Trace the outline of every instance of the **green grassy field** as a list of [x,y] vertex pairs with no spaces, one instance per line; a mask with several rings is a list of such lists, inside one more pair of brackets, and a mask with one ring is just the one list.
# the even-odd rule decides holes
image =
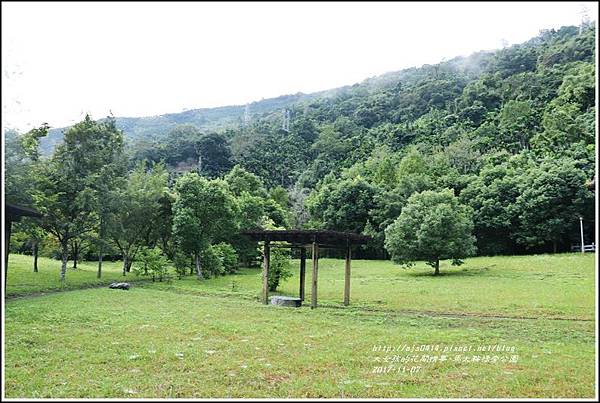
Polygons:
[[[136,284],[128,291],[101,288],[9,299],[6,304],[5,329],[5,388],[7,397],[589,397],[595,397],[594,255],[565,254],[516,257],[473,258],[460,268],[442,267],[443,276],[433,277],[424,265],[408,271],[385,261],[353,261],[351,307],[343,307],[343,260],[322,259],[319,274],[319,309],[305,307],[294,309],[259,304],[260,274],[257,269],[243,269],[239,274],[199,282],[192,277],[170,283]],[[8,287],[24,293],[28,286],[19,286],[18,281],[33,281],[28,272],[25,258],[12,254]],[[58,280],[58,262],[47,262],[36,275],[45,282],[29,288],[33,291],[52,290]],[[95,264],[82,265],[78,285],[93,284]],[[293,277],[280,287],[283,294],[297,295],[298,279]],[[476,351],[486,346],[498,346],[498,352]],[[373,351],[379,346],[395,347],[396,351]],[[414,351],[426,347],[435,351]],[[115,264],[116,278],[122,279]]]
[[[24,255],[10,254],[8,280],[6,290],[6,295],[11,297],[36,293],[69,290],[102,285],[117,281],[123,281],[122,270],[122,262],[103,262],[101,279],[96,278],[98,262],[78,262],[78,269],[72,269],[72,262],[69,263],[64,284],[60,283],[59,276],[61,262],[43,257],[38,258],[38,273],[33,273],[33,257]],[[128,274],[127,281],[138,280],[133,274]]]

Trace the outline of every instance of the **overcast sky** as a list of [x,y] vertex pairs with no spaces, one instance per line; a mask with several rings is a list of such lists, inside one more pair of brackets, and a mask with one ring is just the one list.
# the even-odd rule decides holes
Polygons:
[[596,3],[388,3],[111,3],[10,3],[2,2],[2,70],[3,125],[24,131],[45,121],[56,127],[74,124],[88,111],[96,119],[111,113],[116,116],[148,116],[197,108],[239,104],[296,92],[311,92],[359,82],[368,77],[478,51],[500,48],[504,40],[509,44],[519,43],[537,35],[540,30],[580,24],[585,4],[593,21],[598,11]]

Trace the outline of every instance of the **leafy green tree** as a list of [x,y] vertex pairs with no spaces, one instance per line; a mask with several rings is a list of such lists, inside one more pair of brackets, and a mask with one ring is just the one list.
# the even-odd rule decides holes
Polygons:
[[346,179],[339,181],[325,184],[311,195],[307,201],[307,205],[313,221],[314,225],[325,229],[354,232],[358,233],[362,232],[369,218],[369,209],[373,204],[374,188],[362,178],[357,178],[353,179]]
[[566,159],[547,160],[538,165],[533,166],[524,174],[520,184],[520,193],[515,202],[518,213],[519,226],[515,234],[517,242],[529,247],[552,243],[554,253],[558,250],[559,245],[568,241],[578,239],[579,229],[579,217],[583,217],[587,220],[594,220],[594,194],[584,186],[589,179],[576,165],[574,161]]
[[[101,278],[102,272],[103,257],[105,250],[110,249],[107,225],[111,214],[118,206],[112,196],[114,190],[124,187],[126,179],[126,161],[122,136],[120,139],[116,139],[110,147],[102,148],[101,152],[103,163],[97,175],[93,184],[96,194],[97,230],[88,237],[91,245],[97,249],[98,263],[97,278]],[[115,120],[111,118],[106,121],[109,130],[113,132],[118,132]]]
[[[164,158],[165,162],[171,166],[175,166],[182,162],[195,165],[198,163],[198,143],[203,135],[196,126],[189,124],[180,124],[169,131],[164,142],[164,152],[158,156]],[[159,160],[155,160],[157,163]]]
[[[40,164],[45,163],[40,160],[39,147],[39,140],[46,136],[49,128],[48,124],[43,124],[39,128],[35,128],[23,135],[19,135],[16,131],[5,131],[5,169],[4,173],[5,183],[5,197],[8,202],[34,207],[36,190],[35,188],[40,170]],[[33,256],[33,271],[38,273],[38,253],[40,245],[47,235],[46,231],[41,227],[38,220],[24,218],[21,222],[17,223],[13,231],[22,231],[28,237]]]
[[154,242],[153,236],[156,224],[154,218],[158,216],[161,208],[161,201],[167,186],[168,174],[164,164],[155,164],[149,168],[143,160],[136,167],[129,175],[123,188],[114,190],[111,194],[113,201],[113,209],[107,224],[107,232],[123,257],[123,275],[130,271],[131,266],[139,250],[144,246],[153,246]]
[[395,262],[408,266],[417,260],[424,260],[435,269],[434,276],[439,274],[439,259],[453,259],[456,264],[463,258],[472,255],[475,251],[473,232],[472,212],[470,208],[461,204],[451,190],[447,189],[439,192],[433,191],[426,191],[412,195],[398,218],[385,231],[385,247]]
[[201,177],[196,173],[188,173],[179,178],[175,186],[177,197],[173,209],[173,234],[179,246],[187,253],[194,256],[196,274],[199,280],[203,278],[200,258],[203,251],[213,243],[225,239],[235,231],[237,223],[235,219],[237,211],[235,200],[228,187],[226,182],[220,179],[210,180]]
[[199,159],[199,169],[201,174],[211,178],[215,178],[221,176],[227,172],[232,168],[232,153],[227,139],[223,134],[213,133],[202,135],[196,143],[196,148]]
[[258,176],[248,171],[239,165],[236,165],[224,178],[234,196],[240,196],[244,191],[251,195],[264,198],[268,195],[261,180]]
[[43,215],[42,226],[56,237],[60,243],[62,260],[60,279],[64,282],[69,249],[69,244],[72,239],[86,235],[96,227],[98,220],[98,201],[100,196],[96,182],[104,167],[109,164],[112,153],[107,151],[122,147],[123,135],[116,127],[112,119],[102,122],[94,122],[89,115],[84,120],[64,132],[64,141],[58,146],[50,159],[44,164],[38,177],[35,198],[37,207]]
[[510,100],[502,106],[499,116],[499,127],[503,143],[507,149],[515,152],[529,148],[530,140],[538,128],[538,119],[535,111],[530,101],[524,101]]
[[515,204],[520,194],[519,186],[520,182],[519,168],[505,163],[501,164],[490,164],[483,168],[479,176],[474,179],[460,194],[461,201],[474,209],[473,217],[478,249],[481,253],[491,255],[502,253],[509,253],[515,249],[514,239],[511,237],[518,225],[518,215]]
[[282,209],[286,209],[289,207],[290,203],[288,192],[281,186],[277,186],[270,189],[269,193],[269,197],[279,205]]
[[591,123],[595,118],[595,66],[590,63],[578,63],[566,73],[558,92],[558,96],[546,106],[542,119],[543,130],[532,139],[534,146],[547,154],[551,155],[569,148],[572,143],[581,142],[593,145],[595,136],[595,126]]
[[[240,196],[236,197],[237,210],[236,219],[238,223],[240,231],[261,229],[266,214],[264,206],[264,199],[244,191]],[[230,242],[238,253],[240,261],[246,266],[254,266],[258,264],[260,256],[260,251],[258,248],[258,243],[240,234],[233,234],[230,238]]]

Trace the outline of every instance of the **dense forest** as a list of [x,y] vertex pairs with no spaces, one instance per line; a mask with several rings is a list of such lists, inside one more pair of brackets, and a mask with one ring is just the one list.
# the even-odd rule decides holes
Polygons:
[[238,235],[240,230],[259,228],[318,228],[371,234],[373,242],[358,252],[359,257],[386,258],[385,230],[398,218],[410,197],[418,192],[450,190],[472,217],[477,254],[484,255],[567,251],[579,241],[579,216],[584,218],[586,243],[594,242],[594,194],[586,186],[595,175],[595,26],[583,26],[544,31],[525,43],[376,77],[354,85],[316,94],[288,96],[244,106],[187,112],[152,118],[108,118],[96,122],[89,118],[57,134],[44,126],[24,134],[6,131],[6,200],[35,207],[46,215],[41,228],[24,219],[13,237],[12,250],[41,253],[66,258],[123,257],[125,272],[138,258],[160,251],[184,271],[205,267],[205,276],[234,270],[236,259],[249,266],[259,258],[256,246]]

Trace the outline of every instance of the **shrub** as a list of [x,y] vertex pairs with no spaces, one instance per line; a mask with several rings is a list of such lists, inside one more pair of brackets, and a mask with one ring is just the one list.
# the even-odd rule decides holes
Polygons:
[[222,242],[216,245],[213,245],[213,249],[221,261],[224,270],[226,274],[231,274],[236,272],[238,268],[238,255],[233,246],[227,243]]
[[190,257],[181,251],[177,251],[174,256],[173,261],[174,266],[179,279],[182,279],[188,272],[192,266]]
[[139,259],[140,265],[134,268],[135,274],[139,276],[151,276],[153,281],[157,279],[162,282],[167,276],[169,260],[163,255],[161,250],[157,247],[153,248],[143,247],[139,253]]
[[277,249],[273,248],[270,252],[270,263],[268,280],[269,290],[271,292],[275,291],[281,282],[292,276],[290,257],[290,250]]
[[222,262],[218,255],[214,246],[210,245],[201,252],[200,257],[200,261],[203,275],[207,278],[212,276],[223,275],[225,274],[225,270]]

